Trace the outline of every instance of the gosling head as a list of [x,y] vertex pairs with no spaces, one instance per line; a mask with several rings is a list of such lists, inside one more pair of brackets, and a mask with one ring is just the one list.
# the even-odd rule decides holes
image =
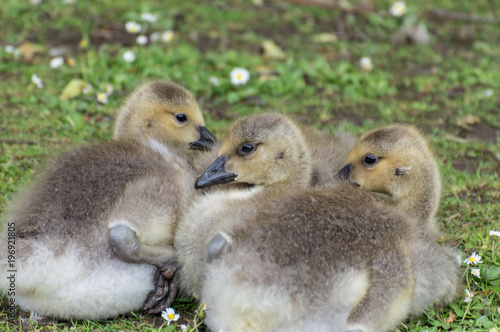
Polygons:
[[378,194],[392,201],[402,208],[423,220],[433,219],[439,203],[441,185],[438,166],[427,141],[416,128],[405,125],[393,125],[370,131],[363,135],[355,145],[347,158],[346,165],[338,174],[364,189]]
[[202,114],[196,101],[191,93],[183,87],[168,81],[156,81],[143,85],[134,91],[120,111],[116,123],[114,134],[114,140],[140,140],[146,138],[153,138],[181,148],[189,148],[203,150],[208,150],[217,142],[216,138],[207,130]]
[[195,187],[199,189],[213,185],[234,182],[258,186],[262,186],[268,191],[276,192],[288,188],[297,186],[306,187],[310,182],[312,167],[310,153],[302,133],[298,126],[288,117],[274,113],[252,115],[237,121],[230,129],[220,147],[217,160],[210,166],[196,182]]

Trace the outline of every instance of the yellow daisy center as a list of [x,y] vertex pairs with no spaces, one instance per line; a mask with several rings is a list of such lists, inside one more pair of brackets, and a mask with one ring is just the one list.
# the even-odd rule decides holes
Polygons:
[[476,262],[476,259],[474,257],[470,257],[469,260],[471,262]]
[[175,318],[175,314],[169,314],[168,317],[171,321],[172,320]]

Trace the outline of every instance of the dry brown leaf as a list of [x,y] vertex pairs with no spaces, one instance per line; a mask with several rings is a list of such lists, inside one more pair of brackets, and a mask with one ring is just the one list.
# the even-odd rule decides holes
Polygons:
[[337,36],[333,33],[320,33],[313,36],[313,42],[318,43],[334,43],[338,40]]
[[479,117],[471,115],[468,115],[463,118],[458,120],[457,121],[457,125],[462,128],[468,131],[472,131],[471,125],[472,126],[476,124],[479,124],[481,121]]
[[35,53],[35,48],[33,44],[29,42],[23,42],[20,46],[21,53],[24,59],[28,61],[32,61]]
[[282,60],[283,59],[285,59],[286,55],[284,52],[274,41],[270,40],[264,40],[261,45],[261,46],[264,51],[264,55],[270,58]]
[[491,296],[489,295],[493,294],[494,290],[486,290],[488,291],[477,292],[473,292],[473,295],[477,295],[480,294],[478,295]]
[[480,118],[476,116],[468,115],[464,117],[463,122],[469,125],[473,125],[481,122]]
[[449,316],[445,319],[445,323],[447,324],[451,324],[455,320],[456,316],[453,311],[450,311],[450,312]]
[[63,89],[63,90],[59,98],[63,100],[66,100],[74,98],[80,95],[85,87],[88,86],[86,82],[80,79],[71,79],[67,84]]

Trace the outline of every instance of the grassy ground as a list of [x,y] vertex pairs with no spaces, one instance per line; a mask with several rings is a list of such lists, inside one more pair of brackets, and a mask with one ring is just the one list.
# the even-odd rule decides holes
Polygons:
[[[109,139],[115,113],[128,93],[141,82],[156,78],[170,79],[184,85],[194,93],[206,114],[207,126],[220,138],[234,118],[252,113],[273,110],[296,114],[303,123],[328,132],[345,122],[350,130],[358,134],[378,126],[396,122],[414,123],[430,136],[440,161],[444,184],[439,219],[444,235],[442,241],[461,250],[464,259],[474,252],[482,256],[481,278],[474,277],[464,263],[464,286],[475,294],[471,302],[464,302],[464,291],[450,307],[431,310],[398,326],[399,331],[500,331],[500,237],[489,236],[490,229],[500,231],[500,140],[500,2],[496,0],[455,0],[409,2],[406,15],[394,18],[389,12],[392,3],[387,1],[343,1],[343,10],[292,4],[285,1],[218,1],[101,1],[79,0],[69,4],[59,0],[44,0],[36,7],[28,1],[4,0],[0,6],[0,124],[0,214],[10,198],[54,152],[68,144]],[[161,317],[137,313],[102,322],[60,322],[47,319],[30,326],[27,313],[18,312],[19,319],[12,324],[7,322],[7,298],[1,298],[0,330],[78,330],[87,331],[154,330],[173,331],[181,328],[166,325]],[[392,45],[391,36],[402,26],[414,22],[425,23],[432,39],[428,45]],[[175,36],[171,41],[136,45],[135,35],[127,33],[124,24],[130,20],[141,22],[146,34],[173,30]],[[495,24],[462,21],[433,16],[433,6],[498,21]],[[64,100],[59,97],[71,79],[81,79],[93,86],[93,93]],[[182,314],[182,323],[193,322],[196,303],[180,298],[173,306]],[[250,70],[250,82],[240,86],[232,85],[228,74],[235,66]],[[62,50],[66,63],[55,70],[49,66],[53,50]],[[103,91],[108,83],[115,88],[106,105],[96,101],[96,93]],[[365,56],[371,57],[373,69],[367,73],[362,70],[358,61]],[[284,53],[265,51],[262,45],[265,40],[272,40]],[[140,14],[149,11],[158,16],[157,22],[150,24],[141,21]],[[136,60],[128,64],[122,57],[127,49],[135,52]],[[41,89],[31,82],[32,74],[37,74],[45,85]],[[8,52],[7,45],[14,45],[18,51]],[[210,77],[217,77],[219,85],[210,83]]]

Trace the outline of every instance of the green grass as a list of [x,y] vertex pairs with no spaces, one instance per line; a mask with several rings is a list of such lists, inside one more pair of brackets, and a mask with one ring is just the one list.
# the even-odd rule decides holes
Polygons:
[[[307,6],[290,5],[284,1],[265,1],[263,6],[256,6],[250,1],[100,1],[80,0],[73,4],[65,4],[60,0],[45,0],[37,7],[27,1],[5,0],[0,7],[0,44],[30,47],[35,51],[33,59],[0,50],[0,213],[4,210],[10,198],[50,156],[69,144],[110,139],[115,112],[124,103],[124,97],[143,81],[158,78],[173,80],[184,85],[194,93],[206,115],[207,126],[220,138],[235,118],[257,112],[272,110],[296,114],[303,123],[330,133],[342,122],[357,135],[375,127],[397,122],[414,123],[430,136],[441,166],[443,182],[443,196],[439,217],[444,243],[460,248],[464,259],[474,251],[482,256],[481,279],[474,277],[464,264],[464,287],[476,293],[470,303],[463,302],[463,294],[449,307],[433,309],[400,325],[399,331],[498,331],[500,327],[500,239],[488,236],[490,230],[500,230],[500,140],[500,30],[499,26],[432,18],[427,11],[433,6],[489,18],[500,17],[500,6],[497,0],[431,1],[409,2],[406,18],[393,18],[388,11],[392,1],[372,1],[373,9],[361,15]],[[46,321],[35,329],[54,331],[76,329],[84,331],[156,330],[173,331],[158,316],[138,313],[103,322],[66,322]],[[175,36],[172,42],[136,46],[135,37],[125,32],[124,23],[129,20],[139,21],[142,12],[158,14],[158,22],[146,26],[146,34],[173,29]],[[401,25],[411,20],[425,23],[432,36],[429,46],[392,46],[389,38]],[[78,77],[93,85],[95,93],[63,101],[58,97],[68,82]],[[51,69],[49,50],[63,46],[70,50],[63,57],[74,59],[75,65]],[[285,59],[274,59],[262,54],[261,43],[268,38],[276,42],[286,54]],[[252,76],[246,85],[233,86],[228,73],[235,67],[246,67]],[[180,299],[173,305],[188,322],[195,316],[196,303]],[[0,314],[0,330],[16,331],[21,323],[7,324],[5,297]],[[98,103],[94,94],[104,89],[109,83],[115,88],[106,105]],[[316,34],[334,32],[338,40],[329,44],[314,42]],[[371,57],[374,68],[367,74],[360,69],[359,59],[363,56]],[[134,50],[137,59],[130,64],[122,60],[125,50]],[[46,84],[42,90],[30,82],[35,72]],[[479,123],[464,126],[463,121],[468,116],[478,117]],[[85,49],[79,46],[81,39],[91,42]],[[208,79],[218,77],[220,84],[215,87]],[[352,0],[353,9],[361,3]]]

